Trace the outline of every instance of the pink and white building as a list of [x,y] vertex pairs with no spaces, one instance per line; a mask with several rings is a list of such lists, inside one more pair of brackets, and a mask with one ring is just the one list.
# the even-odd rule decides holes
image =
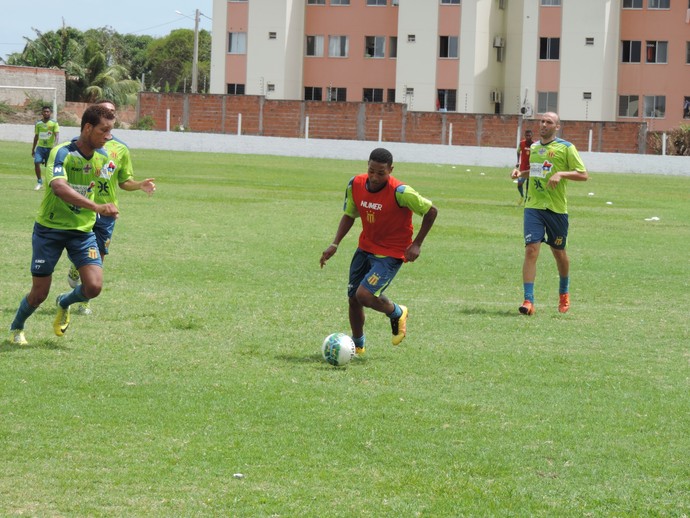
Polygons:
[[411,111],[443,110],[462,113],[524,114],[533,117],[546,111],[557,111],[564,120],[619,121],[647,121],[651,130],[667,130],[690,121],[690,0],[213,0],[211,94],[263,95],[271,99],[405,103]]

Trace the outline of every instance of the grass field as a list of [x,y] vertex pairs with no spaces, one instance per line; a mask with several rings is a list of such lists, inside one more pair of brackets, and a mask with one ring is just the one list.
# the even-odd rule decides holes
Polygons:
[[[133,150],[137,178],[156,177],[158,190],[150,200],[142,193],[122,193],[120,218],[105,269],[105,287],[90,318],[76,315],[64,339],[52,335],[53,304],[47,302],[26,322],[27,348],[0,343],[0,516],[452,517],[459,516],[550,516],[682,517],[690,515],[690,361],[689,304],[690,178],[592,173],[590,182],[569,184],[572,308],[565,316],[557,312],[558,273],[548,248],[542,249],[536,287],[537,315],[521,317],[522,212],[507,170],[399,163],[395,174],[434,201],[440,213],[416,263],[404,265],[387,295],[411,308],[407,338],[399,348],[391,346],[387,318],[367,312],[367,355],[344,368],[329,367],[320,357],[320,343],[330,332],[347,331],[346,273],[360,227],[358,223],[323,271],[317,261],[336,231],[346,180],[365,169],[365,161],[346,161]],[[5,338],[19,301],[30,287],[31,227],[42,194],[34,192],[28,144],[0,142],[0,277],[0,308]],[[66,289],[66,258],[61,259],[50,298]]]

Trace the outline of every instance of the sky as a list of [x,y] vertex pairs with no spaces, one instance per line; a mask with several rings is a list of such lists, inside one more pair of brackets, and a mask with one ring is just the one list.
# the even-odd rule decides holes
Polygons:
[[[212,0],[119,0],[111,2],[105,2],[78,0],[0,0],[0,56],[4,59],[11,53],[23,51],[26,41],[24,37],[36,39],[34,28],[42,32],[54,31],[62,27],[64,18],[65,25],[74,27],[82,31],[107,26],[122,34],[150,35],[156,37],[165,36],[173,30],[183,28],[194,29],[194,16],[196,8],[206,16],[200,16],[199,29],[211,31]],[[94,8],[101,10],[101,15],[94,15]],[[188,17],[178,14],[174,11],[179,11]]]

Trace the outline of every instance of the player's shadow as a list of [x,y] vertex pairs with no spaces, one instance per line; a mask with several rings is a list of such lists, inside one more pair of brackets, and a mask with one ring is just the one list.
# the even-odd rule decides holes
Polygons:
[[[339,370],[343,368],[330,365],[323,359],[322,355],[318,353],[307,355],[301,355],[297,353],[292,354],[279,354],[275,356],[276,359],[284,362],[296,364],[321,364],[326,369],[334,369]],[[367,358],[356,357],[347,365],[353,365],[353,364],[366,362]]]
[[8,340],[5,340],[0,343],[0,354],[9,353],[17,353],[34,349],[46,350],[67,351],[71,349],[63,345],[54,340],[48,339],[41,340],[32,341],[27,345],[17,345],[12,343]]
[[489,309],[481,307],[466,307],[460,309],[458,313],[471,316],[482,315],[488,315],[502,317],[510,317],[521,316],[518,312],[513,310],[509,310]]

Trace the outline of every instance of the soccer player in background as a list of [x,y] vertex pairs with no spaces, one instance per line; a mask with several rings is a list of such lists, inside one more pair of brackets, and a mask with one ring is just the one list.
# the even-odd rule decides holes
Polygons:
[[[517,149],[517,162],[513,174],[516,170],[528,174],[529,168],[530,147],[533,143],[532,136],[532,130],[528,129],[525,132],[525,138],[521,140]],[[526,180],[526,176],[517,175],[517,186],[520,196],[519,205],[523,203],[525,195],[524,190],[524,184]]]
[[52,148],[58,144],[59,140],[59,125],[56,121],[51,119],[52,109],[50,106],[42,106],[42,119],[36,122],[31,154],[34,160],[35,175],[37,179],[37,183],[34,190],[40,190],[43,185],[41,170],[41,165],[46,165]]
[[540,140],[531,147],[529,171],[525,172],[514,170],[511,175],[513,179],[527,176],[527,192],[524,211],[524,229],[525,251],[523,270],[524,301],[519,308],[519,312],[526,315],[532,315],[535,311],[534,283],[536,277],[537,261],[542,241],[549,245],[556,262],[560,279],[558,312],[566,313],[570,307],[569,286],[569,259],[566,252],[566,244],[569,226],[567,208],[566,189],[568,181],[587,181],[588,174],[576,148],[573,144],[556,136],[560,126],[559,115],[550,111],[542,115],[540,122]]
[[[407,307],[392,302],[384,293],[405,261],[413,262],[419,257],[421,246],[437,216],[437,210],[428,199],[421,196],[412,188],[392,176],[393,166],[393,156],[387,149],[377,148],[370,153],[367,173],[357,175],[350,180],[346,190],[344,210],[332,244],[324,250],[320,259],[321,269],[335,253],[340,243],[352,227],[357,217],[362,221],[362,229],[358,244],[350,265],[348,289],[350,326],[357,354],[365,354],[365,339],[364,328],[366,307],[385,314],[390,319],[393,345],[399,345],[406,336]],[[422,216],[422,223],[413,241],[412,213]]]
[[[133,177],[133,169],[128,145],[111,135],[104,147],[108,154],[110,175],[95,178],[94,199],[95,203],[112,203],[119,207],[119,202],[117,194],[118,188],[128,191],[142,190],[150,196],[154,193],[156,188],[153,177],[140,181],[135,181]],[[99,215],[93,228],[96,238],[100,255],[103,262],[108,253],[116,221],[116,217],[103,216]],[[73,263],[71,264],[68,274],[69,285],[74,288],[80,283],[79,272]],[[92,311],[88,301],[77,305],[76,312],[81,314],[90,315]],[[116,114],[116,108],[113,102],[106,100],[99,100],[94,104],[103,106]]]
[[46,299],[50,291],[53,270],[65,249],[71,261],[77,265],[83,283],[70,292],[57,296],[57,312],[53,325],[56,336],[63,336],[70,323],[70,304],[86,301],[100,295],[103,280],[101,259],[99,254],[95,236],[92,230],[97,215],[117,217],[119,209],[112,203],[98,204],[93,201],[95,178],[109,175],[107,153],[102,147],[110,136],[115,118],[114,114],[104,106],[95,105],[86,109],[82,117],[80,136],[76,140],[62,144],[51,151],[46,172],[47,188],[37,215],[32,236],[31,290],[21,301],[10,328],[12,344],[24,345],[28,343],[24,334],[25,322]]

